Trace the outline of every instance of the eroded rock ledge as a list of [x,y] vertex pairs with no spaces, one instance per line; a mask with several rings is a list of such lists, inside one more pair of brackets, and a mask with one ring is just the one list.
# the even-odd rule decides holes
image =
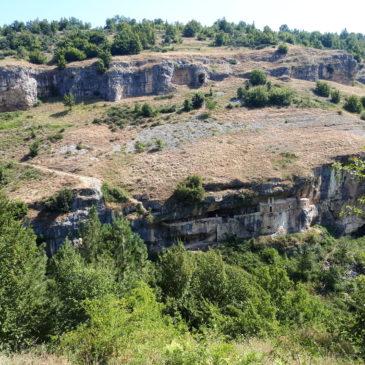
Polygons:
[[187,57],[172,57],[171,55],[147,58],[140,60],[120,61],[116,59],[112,62],[109,70],[103,74],[99,73],[94,63],[78,64],[72,65],[63,70],[49,67],[33,67],[29,65],[18,65],[6,64],[0,67],[0,112],[31,108],[39,98],[47,98],[72,93],[80,101],[97,97],[109,101],[118,101],[127,97],[164,94],[171,92],[179,85],[185,85],[195,88],[202,86],[207,80],[219,81],[230,76],[247,77],[247,73],[254,67],[265,68],[269,74],[276,77],[288,77],[313,81],[320,79],[325,79],[348,84],[357,78],[361,83],[363,79],[359,65],[350,54],[340,51],[324,51],[298,48],[291,51],[290,55],[283,57],[274,50],[256,51],[235,54],[230,57],[224,56],[216,57],[198,55]]
[[33,221],[34,230],[48,242],[50,254],[55,252],[66,237],[77,238],[80,223],[86,219],[91,205],[97,205],[102,222],[110,222],[115,214],[123,213],[130,220],[134,231],[141,235],[151,250],[159,250],[181,240],[189,247],[203,247],[223,241],[228,237],[233,236],[243,239],[265,235],[274,235],[292,233],[305,231],[315,224],[319,224],[330,227],[341,235],[354,233],[365,225],[365,220],[355,216],[342,217],[340,213],[343,207],[352,203],[365,193],[365,184],[347,172],[335,170],[330,164],[315,168],[311,177],[297,177],[292,181],[273,180],[259,183],[244,183],[236,181],[224,186],[206,185],[207,195],[202,204],[192,205],[168,201],[164,203],[139,199],[143,204],[145,214],[139,215],[136,204],[128,204],[113,211],[106,207],[99,192],[80,191],[74,205],[73,210],[68,216],[53,220],[38,218]]

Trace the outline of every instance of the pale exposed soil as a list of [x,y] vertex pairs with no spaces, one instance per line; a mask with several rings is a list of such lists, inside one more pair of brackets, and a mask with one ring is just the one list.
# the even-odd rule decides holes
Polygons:
[[[285,82],[272,78],[272,82],[285,85],[295,90],[297,94],[316,101],[320,108],[268,108],[252,110],[245,108],[226,109],[227,104],[234,98],[238,87],[243,85],[244,79],[232,76],[221,82],[211,82],[200,91],[207,93],[212,89],[217,108],[211,111],[204,109],[188,113],[161,115],[153,119],[147,119],[142,123],[113,131],[105,125],[94,125],[92,121],[103,116],[110,106],[131,105],[147,102],[154,106],[173,105],[181,106],[185,98],[190,96],[196,91],[180,85],[171,100],[158,100],[153,97],[130,98],[118,103],[96,102],[78,105],[70,112],[66,112],[60,101],[53,101],[21,113],[13,126],[0,130],[0,161],[21,161],[28,152],[30,143],[29,136],[31,127],[36,131],[36,138],[42,140],[39,156],[26,162],[42,167],[42,178],[18,183],[10,193],[12,197],[18,197],[28,202],[34,202],[52,194],[63,186],[91,185],[94,180],[82,179],[88,176],[126,188],[134,195],[144,194],[154,199],[165,199],[169,197],[178,182],[191,174],[200,174],[207,182],[226,182],[236,179],[244,181],[276,177],[289,179],[294,175],[302,175],[310,173],[313,167],[332,161],[335,156],[359,153],[365,144],[365,123],[359,116],[344,112],[338,115],[341,105],[334,105],[313,94],[314,82],[291,80]],[[235,67],[243,72],[256,65],[255,57],[259,65],[265,65],[261,60],[273,53],[272,48],[259,51],[205,48],[200,50],[197,44],[192,44],[195,54],[206,54],[213,58],[236,57],[239,61]],[[293,46],[288,57],[295,63],[303,56],[309,59],[327,51],[309,50]],[[360,85],[344,85],[330,82],[331,86],[339,89],[343,95],[365,95],[365,87]],[[177,51],[170,54],[149,55],[158,58],[172,58],[192,55],[190,46],[185,44]],[[149,146],[144,153],[134,153],[134,147],[137,140]],[[162,151],[152,152],[156,140],[161,140],[165,146]],[[62,130],[62,139],[50,143],[49,137]],[[122,60],[146,60],[146,55],[119,58]]]

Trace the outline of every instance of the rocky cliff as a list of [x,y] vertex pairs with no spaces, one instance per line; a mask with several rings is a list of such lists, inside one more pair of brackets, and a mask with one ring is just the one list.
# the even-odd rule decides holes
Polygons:
[[174,90],[174,85],[186,85],[190,87],[200,87],[206,82],[207,76],[206,70],[200,65],[181,60],[176,62],[163,61],[157,64],[153,62],[133,63],[114,62],[106,73],[100,73],[94,65],[82,67],[69,67],[63,70],[14,66],[8,66],[0,68],[0,111],[8,111],[20,109],[26,109],[34,105],[39,98],[45,98],[72,93],[80,101],[92,98],[101,98],[108,101],[118,101],[123,98],[136,96],[166,94]]
[[[174,90],[177,85],[184,85],[197,88],[201,86],[209,79],[219,81],[230,76],[247,77],[247,73],[254,67],[265,68],[269,74],[275,77],[289,77],[313,81],[319,79],[325,79],[345,83],[350,83],[357,77],[359,66],[353,57],[345,52],[335,51],[304,50],[299,48],[287,56],[278,55],[275,50],[255,51],[234,54],[229,57],[205,56],[178,57],[166,56],[153,57],[140,60],[121,61],[117,59],[112,62],[109,70],[102,74],[97,71],[95,64],[89,63],[70,66],[63,70],[47,67],[33,67],[29,65],[18,65],[6,64],[0,67],[0,111],[6,111],[29,108],[35,104],[39,98],[44,98],[71,93],[80,101],[97,97],[109,101],[118,101],[123,98],[136,96],[166,94]],[[360,74],[358,79],[361,83],[363,78]]]
[[[328,164],[313,170],[313,176],[306,178],[297,177],[292,181],[273,180],[259,183],[244,183],[236,181],[223,186],[206,185],[207,194],[205,199],[201,204],[193,205],[176,202],[172,199],[164,203],[142,200],[145,214],[138,217],[136,204],[122,207],[115,213],[122,213],[131,220],[132,228],[142,237],[152,250],[158,250],[169,245],[181,239],[188,247],[202,247],[223,241],[228,237],[235,237],[245,239],[262,235],[277,235],[305,231],[315,224],[320,224],[331,228],[339,234],[352,234],[365,225],[365,220],[354,216],[342,217],[340,213],[345,205],[351,204],[359,197],[365,194],[365,185],[347,172],[335,170]],[[52,217],[40,215],[32,223],[37,234],[47,241],[49,254],[54,253],[66,237],[77,239],[80,224],[87,218],[89,210],[93,205],[97,206],[101,220],[109,223],[115,215],[113,211],[105,207],[100,191],[83,189],[79,191],[70,214],[62,217]]]

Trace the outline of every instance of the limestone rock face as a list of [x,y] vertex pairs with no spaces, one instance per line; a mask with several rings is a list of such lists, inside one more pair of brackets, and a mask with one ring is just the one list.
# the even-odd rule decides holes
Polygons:
[[37,101],[37,82],[31,69],[24,69],[20,67],[13,68],[0,68],[0,111],[9,111],[21,109],[26,109],[34,105]]
[[365,186],[357,179],[345,172],[339,172],[326,165],[315,170],[311,179],[298,178],[293,186],[285,186],[279,180],[256,185],[245,186],[244,190],[250,189],[254,194],[254,199],[242,199],[243,190],[222,192],[221,198],[208,196],[202,204],[190,208],[190,214],[186,207],[182,209],[177,206],[167,206],[157,207],[145,201],[145,206],[151,209],[155,216],[155,223],[149,224],[142,220],[133,221],[133,227],[153,249],[159,249],[180,239],[192,247],[201,247],[223,241],[230,236],[245,239],[262,235],[277,235],[305,231],[316,223],[329,226],[340,234],[349,234],[355,232],[365,224],[365,220],[354,216],[344,217],[340,214],[343,207],[352,203],[365,193]]
[[17,66],[7,66],[0,69],[0,111],[7,111],[30,108],[37,102],[38,98],[45,98],[58,95],[62,96],[71,92],[79,101],[97,97],[109,101],[118,101],[124,98],[137,96],[165,94],[171,92],[178,85],[186,85],[193,88],[201,87],[207,81],[208,73],[202,65],[180,60],[182,61],[164,61],[156,64],[147,62],[143,64],[133,63],[114,62],[106,73],[102,74],[98,72],[95,66],[75,67],[69,67],[63,70],[51,69],[40,69],[24,68]]
[[342,52],[336,54],[318,59],[312,61],[308,59],[298,63],[285,65],[269,70],[269,74],[272,76],[277,77],[287,76],[295,79],[299,79],[311,81],[315,81],[319,79],[329,80],[341,83],[348,84],[354,80],[358,72],[358,64],[352,55]]
[[215,81],[221,81],[231,76],[247,77],[253,64],[264,69],[272,76],[283,78],[294,78],[312,81],[319,79],[331,80],[342,83],[348,84],[356,79],[360,82],[365,82],[364,71],[350,54],[340,51],[324,52],[317,50],[307,49],[284,57],[268,52],[263,54],[252,52],[248,54],[238,54],[236,59],[202,56],[194,56],[187,58],[177,58],[161,57],[135,61],[123,62],[116,59],[112,61],[110,69],[105,73],[99,73],[94,64],[79,64],[71,65],[63,70],[59,70],[45,66],[39,67],[8,65],[0,67],[0,111],[25,109],[34,105],[39,98],[46,98],[52,96],[62,96],[71,92],[80,101],[92,98],[99,98],[109,101],[118,101],[124,98],[137,96],[165,94],[171,92],[179,85],[185,85],[191,88],[198,88],[204,85],[208,79]]

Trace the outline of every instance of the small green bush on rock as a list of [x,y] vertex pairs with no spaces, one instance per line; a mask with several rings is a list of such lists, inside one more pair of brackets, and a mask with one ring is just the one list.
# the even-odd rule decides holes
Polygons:
[[61,190],[58,193],[51,197],[46,200],[44,204],[47,209],[54,212],[61,213],[67,213],[71,211],[73,201],[74,197],[74,192],[69,189],[65,188]]
[[202,201],[204,197],[205,191],[203,185],[203,179],[199,176],[193,175],[188,177],[183,181],[179,183],[174,193],[174,196],[178,201],[188,203],[197,203]]

